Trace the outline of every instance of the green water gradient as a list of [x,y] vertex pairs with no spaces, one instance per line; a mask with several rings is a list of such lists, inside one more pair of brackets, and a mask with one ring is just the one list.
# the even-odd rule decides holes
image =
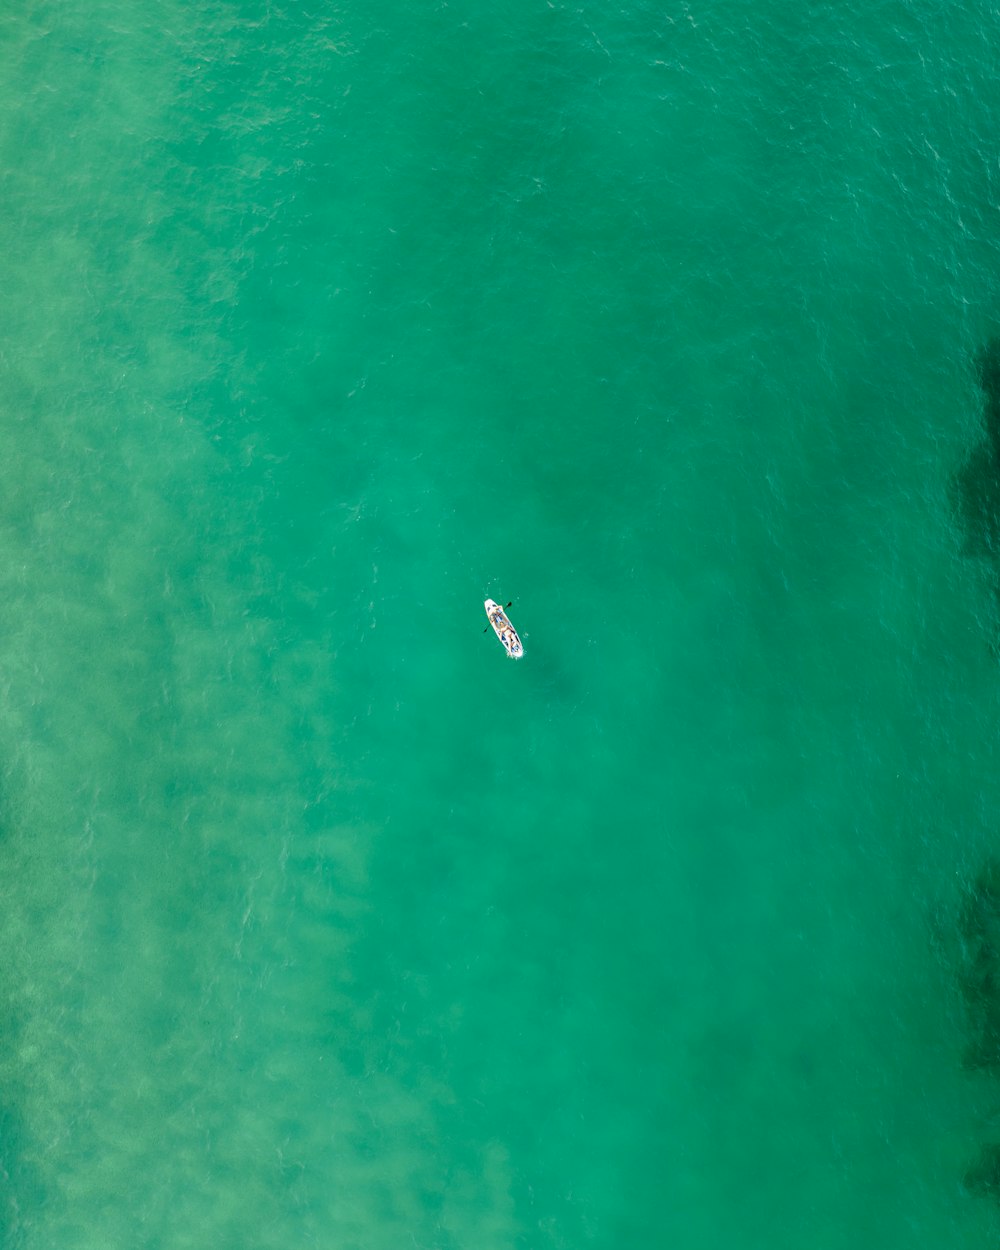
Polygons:
[[[998,332],[997,15],[989,5],[715,5],[358,5],[18,3],[0,20],[0,217],[5,330],[0,345],[0,1211],[3,1244],[28,1250],[213,1247],[478,1250],[580,1247],[990,1247],[1000,1236],[991,1165],[1000,1095],[991,1047],[992,858],[998,851],[998,615],[980,351]],[[483,629],[485,596],[512,604],[527,654],[514,664]]]

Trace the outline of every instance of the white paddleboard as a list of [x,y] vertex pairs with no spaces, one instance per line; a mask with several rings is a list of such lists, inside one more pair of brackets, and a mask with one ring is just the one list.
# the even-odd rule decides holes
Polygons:
[[486,599],[484,606],[489,620],[498,638],[511,658],[520,658],[523,654],[523,647],[517,633],[506,614],[505,609],[490,599]]

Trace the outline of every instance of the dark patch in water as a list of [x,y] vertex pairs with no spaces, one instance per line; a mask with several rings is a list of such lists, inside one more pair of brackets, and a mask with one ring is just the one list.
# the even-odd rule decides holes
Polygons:
[[1000,1144],[991,1143],[981,1147],[980,1154],[975,1164],[969,1168],[964,1177],[964,1182],[967,1188],[976,1195],[1000,1199]]
[[959,916],[959,930],[963,947],[963,962],[960,973],[960,986],[966,1006],[970,1037],[963,1061],[967,1068],[1000,1072],[1000,861],[989,860],[968,888]]
[[1000,550],[1000,467],[995,460],[992,446],[984,439],[973,451],[957,477],[959,509],[964,529],[963,555],[996,559]]
[[[989,858],[966,889],[960,905],[957,928],[961,945],[958,980],[964,1004],[968,1038],[963,1057],[964,1068],[995,1078],[1000,1077],[1000,859]],[[983,414],[984,433],[955,477],[955,502],[964,530],[963,555],[983,559],[992,575],[995,595],[1000,606],[1000,336],[987,342],[976,361],[978,380],[984,397]],[[964,1182],[970,1192],[1000,1201],[1000,1143],[989,1141],[981,1143],[978,1158],[965,1174]],[[1000,645],[994,640],[993,650],[1000,658]]]
[[[983,411],[985,435],[973,449],[967,461],[957,473],[955,481],[957,508],[962,520],[965,537],[962,554],[991,559],[996,567],[1000,561],[1000,337],[986,344],[976,361],[978,378],[984,397]],[[1000,566],[995,569],[1000,577]]]
[[[963,1067],[990,1077],[1000,1077],[1000,859],[990,858],[984,864],[975,878],[966,886],[957,916],[958,954],[958,982],[964,1003],[968,1040],[963,1056]],[[965,1173],[964,1184],[971,1193],[1000,1201],[1000,1143],[988,1141],[980,1144],[978,1157]]]

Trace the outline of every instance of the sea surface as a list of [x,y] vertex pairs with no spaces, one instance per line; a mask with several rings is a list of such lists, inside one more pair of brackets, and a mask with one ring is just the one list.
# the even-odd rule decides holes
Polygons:
[[[1000,1246],[1000,16],[994,3],[907,2],[418,0],[11,0],[0,27],[0,1246],[23,1250],[984,1250]],[[505,602],[526,650],[512,663],[486,628],[484,598]]]

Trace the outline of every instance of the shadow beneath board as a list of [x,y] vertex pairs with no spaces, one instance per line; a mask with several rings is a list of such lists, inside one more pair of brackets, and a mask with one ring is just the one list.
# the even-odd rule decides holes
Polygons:
[[579,675],[567,667],[560,651],[548,640],[539,637],[530,641],[525,639],[525,663],[530,659],[536,687],[540,693],[550,700],[562,703],[577,703],[581,697],[581,685]]

